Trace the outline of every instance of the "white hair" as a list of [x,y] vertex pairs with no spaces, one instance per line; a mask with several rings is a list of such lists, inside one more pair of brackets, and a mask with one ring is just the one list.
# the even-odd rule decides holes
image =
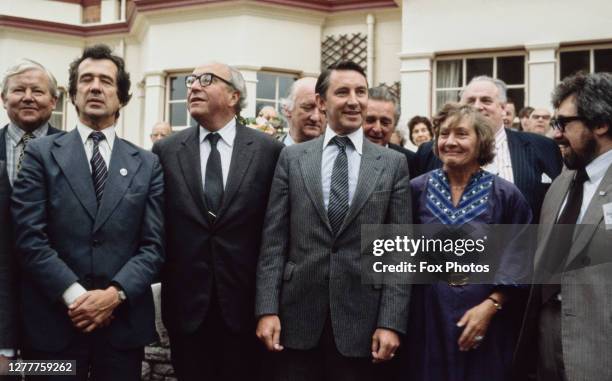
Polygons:
[[8,89],[8,80],[12,77],[21,74],[30,70],[39,70],[43,72],[47,77],[49,82],[49,91],[53,98],[59,98],[59,92],[57,86],[57,82],[55,78],[52,73],[48,70],[41,64],[35,61],[28,59],[23,58],[19,60],[16,64],[8,68],[5,72],[2,80],[1,87],[2,88],[1,93],[2,97],[6,97]]

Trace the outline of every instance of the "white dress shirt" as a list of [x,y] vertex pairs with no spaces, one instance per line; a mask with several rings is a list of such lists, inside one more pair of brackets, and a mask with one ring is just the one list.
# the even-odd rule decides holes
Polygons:
[[[221,136],[217,143],[217,149],[220,153],[223,182],[224,189],[226,185],[231,162],[231,160],[236,132],[236,121],[233,117],[228,124],[216,132]],[[202,181],[203,189],[206,190],[205,181],[206,166],[211,150],[210,142],[206,139],[207,135],[213,133],[201,126],[199,128],[200,154]]]
[[[612,163],[612,150],[610,150],[599,156],[586,166],[585,169],[589,178],[583,185],[583,199],[579,215],[577,220],[577,224],[580,224],[592,199],[606,172]],[[559,218],[567,202],[569,194],[568,190],[561,207],[557,219]]]
[[[332,138],[338,135],[329,125],[326,129],[323,144],[321,171],[322,187],[325,208],[328,209],[332,173],[335,160],[339,152],[339,147],[335,144],[330,142]],[[364,137],[362,127],[347,136],[354,146],[346,146],[346,153],[348,162],[349,192],[349,205],[351,204],[355,191],[357,185],[360,167]]]
[[295,144],[295,142],[292,138],[289,132],[285,135],[285,136],[282,142],[285,146],[290,146]]
[[[9,179],[12,186],[17,176],[17,169],[19,157],[22,153],[25,147],[21,139],[26,132],[11,122],[7,127],[6,136],[6,166]],[[47,135],[49,126],[48,123],[44,123],[43,125],[32,131],[32,133],[36,138]]]
[[[99,151],[108,169],[110,162],[112,150],[116,134],[114,125],[101,131],[106,136],[105,140],[100,141],[99,146]],[[80,122],[77,125],[77,130],[83,142],[89,168],[91,173],[91,166],[90,162],[93,155],[93,148],[94,144],[92,138],[91,140],[90,135],[94,130]],[[63,300],[66,306],[68,306],[74,302],[78,297],[86,292],[86,290],[82,285],[75,281],[62,295]]]
[[498,129],[495,135],[495,156],[493,162],[485,166],[484,169],[491,173],[495,174],[508,181],[514,183],[513,171],[512,166],[510,152],[505,129],[502,127]]

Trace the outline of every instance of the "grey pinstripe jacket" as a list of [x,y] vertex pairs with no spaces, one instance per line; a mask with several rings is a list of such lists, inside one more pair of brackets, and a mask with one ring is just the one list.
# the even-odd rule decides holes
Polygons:
[[395,151],[380,147],[364,139],[360,170],[355,194],[346,218],[337,235],[333,235],[324,206],[321,181],[321,168],[323,136],[307,142],[284,148],[277,165],[269,200],[257,273],[256,304],[256,315],[277,314],[281,321],[281,344],[292,349],[311,349],[317,345],[328,314],[331,318],[336,345],[342,355],[352,357],[366,357],[370,355],[371,338],[375,328],[385,328],[404,333],[407,324],[410,286],[390,285],[375,286],[362,284],[360,268],[361,224],[410,224],[411,220],[408,168],[405,157]]

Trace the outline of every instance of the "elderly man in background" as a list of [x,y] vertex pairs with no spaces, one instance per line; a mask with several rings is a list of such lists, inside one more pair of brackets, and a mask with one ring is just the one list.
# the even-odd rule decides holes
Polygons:
[[162,139],[171,135],[172,133],[172,128],[170,124],[167,122],[164,121],[156,123],[153,127],[150,136],[151,140],[153,144]]
[[549,110],[545,108],[534,108],[529,117],[529,121],[528,126],[529,128],[528,132],[530,132],[545,136],[552,137],[552,131],[550,125],[551,114]]
[[416,172],[415,164],[416,160],[416,154],[396,144],[390,142],[392,136],[395,131],[398,122],[400,118],[400,109],[396,98],[391,94],[387,88],[380,86],[368,89],[369,97],[366,116],[363,128],[365,136],[372,142],[399,152],[405,156],[409,167],[409,175],[412,178]]
[[508,99],[506,103],[504,116],[503,119],[504,128],[511,129],[519,129],[514,127],[514,122],[516,115],[516,109],[514,101],[510,99]]
[[296,143],[301,143],[318,137],[323,133],[326,123],[326,117],[318,108],[315,101],[315,90],[316,78],[309,77],[305,77],[294,82],[290,88],[289,95],[283,106],[283,112],[288,122],[289,129],[288,133],[280,136],[279,139],[286,147]]
[[58,98],[58,92],[56,79],[43,65],[31,60],[23,59],[6,71],[3,76],[1,98],[11,123],[0,129],[0,161],[6,161],[8,175],[11,186],[14,182],[24,157],[25,148],[31,140],[41,136],[49,135],[60,132],[48,124]]

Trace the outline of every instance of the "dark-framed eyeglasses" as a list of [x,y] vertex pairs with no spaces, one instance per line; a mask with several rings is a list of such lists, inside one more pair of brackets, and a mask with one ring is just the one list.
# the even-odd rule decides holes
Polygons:
[[223,82],[229,86],[235,89],[234,85],[230,82],[221,77],[216,75],[212,73],[203,73],[199,75],[192,74],[185,77],[185,84],[188,89],[192,87],[194,83],[199,79],[200,86],[205,87],[209,86],[212,82],[214,78],[215,78]]
[[561,133],[565,132],[566,125],[574,121],[585,121],[585,118],[584,118],[580,116],[570,116],[566,117],[562,116],[559,116],[551,118],[550,123],[550,124],[552,128],[560,131]]

